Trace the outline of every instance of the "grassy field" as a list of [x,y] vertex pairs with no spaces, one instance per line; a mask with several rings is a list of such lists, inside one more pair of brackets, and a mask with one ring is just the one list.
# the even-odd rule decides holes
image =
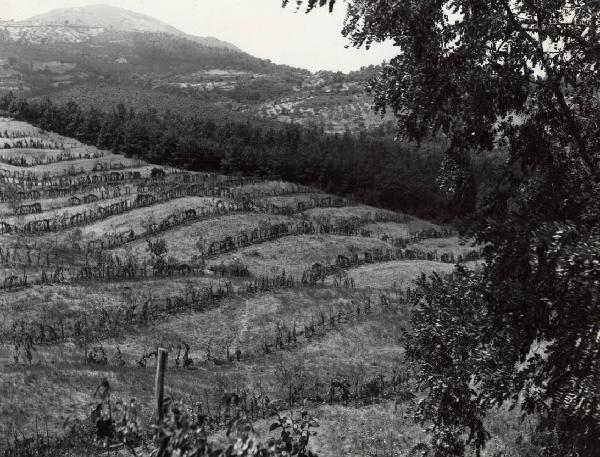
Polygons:
[[303,214],[306,214],[310,219],[323,218],[329,218],[334,221],[341,219],[349,219],[355,217],[360,218],[373,219],[376,213],[387,214],[395,214],[391,211],[366,205],[358,205],[356,206],[351,206],[336,208],[315,208],[304,211]]
[[450,238],[425,239],[413,244],[412,247],[428,251],[437,251],[440,253],[452,252],[457,257],[460,255],[464,256],[470,252],[479,248],[474,247],[472,242],[468,240],[463,240],[458,237],[448,237]]
[[255,194],[270,193],[274,192],[281,193],[285,191],[290,191],[298,187],[298,186],[292,183],[287,182],[278,180],[265,180],[265,181],[258,183],[244,185],[239,187],[235,190],[237,194],[241,195],[246,194],[254,195]]
[[[212,358],[224,360],[226,339],[233,338],[233,344],[259,348],[265,331],[275,324],[275,319],[306,319],[310,313],[329,308],[332,300],[349,300],[349,296],[336,296],[330,290],[306,295],[287,295],[244,301],[237,299],[223,304],[222,308],[206,312],[180,315],[154,325],[130,330],[125,337],[102,341],[111,359],[118,343],[127,363],[124,367],[88,365],[82,367],[83,351],[81,347],[71,344],[40,348],[36,357],[40,362],[24,370],[12,365],[0,374],[4,386],[14,382],[14,388],[4,391],[6,401],[2,403],[2,411],[18,425],[29,425],[24,418],[37,414],[47,419],[54,430],[60,428],[60,417],[53,416],[53,411],[59,411],[63,414],[80,414],[100,377],[107,377],[122,396],[135,397],[150,406],[153,365],[153,357],[146,368],[136,367],[135,361],[145,351],[160,342],[171,349],[171,358],[175,357],[175,345],[185,342],[191,345],[195,370],[182,370],[171,366],[167,379],[168,393],[183,398],[203,396],[205,388],[212,393],[220,387],[226,391],[236,387],[261,388],[276,398],[286,394],[279,378],[283,370],[302,361],[301,373],[307,380],[328,379],[332,376],[360,376],[366,378],[376,375],[401,359],[402,352],[396,343],[396,329],[405,321],[402,315],[374,314],[340,326],[338,331],[299,341],[297,348],[258,355],[246,361],[221,365],[206,360],[206,346],[211,341]],[[143,417],[148,421],[150,411],[146,406]],[[20,401],[27,390],[35,393]],[[46,404],[43,400],[48,394],[52,401]]]
[[[423,260],[399,260],[376,264],[369,264],[348,270],[348,274],[354,281],[357,288],[390,290],[403,289],[407,287],[413,287],[414,279],[423,274],[427,276],[434,272],[441,274],[446,274],[451,272],[456,268],[454,264]],[[464,265],[470,268],[477,268],[481,262],[466,262]],[[333,284],[333,278],[327,278],[326,283]]]
[[[454,265],[422,260],[401,260],[375,264],[369,264],[354,268],[348,271],[349,276],[354,280],[357,288],[391,289],[399,287],[403,289],[411,286],[414,279],[423,273],[428,275],[434,271],[441,273],[449,273],[454,269]],[[327,283],[333,283],[333,278],[328,278]]]
[[328,196],[327,194],[321,193],[312,193],[308,194],[287,195],[267,197],[260,199],[259,202],[265,204],[272,204],[283,207],[288,206],[296,209],[298,203],[302,202],[306,203],[310,203],[312,198],[320,199]]
[[72,170],[77,173],[92,172],[97,163],[112,167],[117,165],[121,165],[125,167],[130,167],[139,166],[140,162],[137,160],[118,155],[113,155],[95,159],[78,159],[67,161],[32,166],[25,168],[3,163],[0,168],[10,172],[19,171],[23,171],[42,175],[47,174],[50,176],[60,174],[68,170]]
[[205,351],[210,341],[213,357],[225,360],[227,343],[234,349],[259,351],[265,337],[271,338],[279,324],[291,327],[295,323],[299,331],[303,324],[313,320],[318,321],[321,313],[328,315],[333,310],[343,309],[350,306],[351,294],[324,288],[315,289],[286,291],[253,297],[228,299],[218,308],[200,313],[186,313],[171,317],[147,328],[142,328],[121,338],[108,341],[106,345],[114,348],[118,343],[126,357],[138,357],[150,341],[157,341],[162,346],[174,351],[181,342],[190,343],[192,356],[197,360],[205,359]]
[[[86,212],[96,209],[101,206],[108,206],[115,203],[127,200],[131,203],[135,199],[135,195],[129,195],[131,196],[126,196],[104,199],[96,202],[67,207],[59,207],[55,209],[42,207],[43,211],[42,213],[38,213],[23,215],[12,215],[4,218],[3,220],[11,224],[24,224],[30,221],[46,219],[52,219],[56,217],[64,216],[68,218],[74,214]],[[50,204],[52,204],[50,199]]]
[[184,197],[147,207],[139,208],[117,215],[83,227],[82,232],[84,236],[100,237],[105,233],[113,231],[119,232],[132,230],[136,233],[141,233],[145,231],[148,226],[149,221],[159,223],[170,215],[175,211],[184,211],[188,209],[193,209],[208,208],[215,204],[218,199],[206,197]]
[[364,229],[372,232],[372,236],[381,237],[385,235],[394,238],[402,238],[407,236],[411,233],[417,232],[422,230],[439,229],[437,225],[412,216],[404,222],[378,222],[365,225]]
[[378,248],[386,250],[390,246],[382,241],[370,238],[334,236],[302,235],[298,236],[281,238],[268,243],[248,247],[232,253],[223,255],[209,261],[209,265],[227,264],[237,260],[246,265],[253,275],[268,275],[279,274],[284,269],[287,275],[301,276],[302,272],[313,264],[319,262],[324,264],[335,263],[338,255],[348,256],[354,253],[360,253]]
[[[61,149],[36,148],[17,148],[13,149],[4,149],[0,150],[0,157],[3,161],[14,160],[25,160],[25,163],[30,164],[34,163],[34,159],[45,161],[43,160],[55,159],[68,153],[69,152]],[[73,153],[70,155],[74,158],[79,157],[79,153],[75,154]],[[85,153],[80,154],[85,156]],[[2,140],[6,142],[6,139]]]
[[[47,214],[57,210],[63,210],[57,213],[68,212],[72,214],[87,208],[89,204],[82,203],[81,205],[71,205],[69,201],[70,197],[63,197],[61,198],[46,198],[34,200],[41,204],[43,213],[37,214],[38,217],[42,217],[42,214]],[[134,200],[137,195],[137,190],[135,186],[130,186],[131,190],[129,195],[125,194],[124,186],[120,186],[121,197],[99,199],[96,205],[103,206],[124,199],[129,199]],[[6,218],[2,220],[9,220],[14,214],[14,209],[12,204],[8,202],[0,202],[0,216]],[[81,193],[72,194],[83,202],[83,198],[89,194],[93,194],[100,197],[100,187],[98,190]],[[23,204],[28,204],[30,201],[24,201]],[[111,191],[110,195],[114,195]]]
[[[244,213],[242,214],[233,214],[216,217],[172,229],[166,236],[159,235],[154,238],[161,237],[166,241],[169,256],[184,262],[188,262],[195,256],[199,255],[198,242],[207,247],[213,242],[222,240],[228,236],[235,236],[243,231],[248,232],[259,227],[260,223],[271,224],[283,223],[293,221],[290,217],[275,215],[267,215],[256,213]],[[122,255],[129,253],[138,256],[147,255],[147,242],[143,240],[138,240],[129,244],[124,248],[115,249],[114,252]]]
[[[70,246],[70,240],[74,238],[80,243],[85,243],[91,240],[101,239],[106,234],[128,232],[132,229],[137,236],[147,231],[148,223],[159,223],[175,212],[191,209],[199,210],[203,208],[207,209],[213,207],[217,200],[228,201],[224,199],[218,199],[210,197],[183,197],[150,206],[132,209],[116,215],[107,217],[78,227],[71,227],[55,232],[42,232],[26,237],[29,242],[44,246]],[[47,214],[67,214],[71,215],[82,212],[82,205],[52,210],[42,213],[23,216],[5,216],[0,220],[20,224],[30,220],[41,220],[49,218]],[[17,242],[17,236],[0,234],[0,241],[8,246]],[[106,205],[105,201],[100,201],[96,203],[87,205],[92,208]],[[25,242],[24,237],[19,235],[19,242]],[[127,198],[121,197],[114,200],[119,201]]]
[[[163,301],[168,295],[180,295],[191,286],[198,288],[211,287],[216,288],[225,281],[221,278],[207,276],[198,277],[160,278],[151,278],[128,281],[82,282],[74,284],[58,284],[50,286],[43,286],[39,285],[0,295],[0,309],[4,318],[0,326],[6,330],[11,322],[19,321],[38,322],[56,322],[62,319],[66,321],[78,317],[88,312],[92,313],[100,310],[120,307],[152,297],[155,301]],[[234,284],[241,284],[240,281],[233,280]]]

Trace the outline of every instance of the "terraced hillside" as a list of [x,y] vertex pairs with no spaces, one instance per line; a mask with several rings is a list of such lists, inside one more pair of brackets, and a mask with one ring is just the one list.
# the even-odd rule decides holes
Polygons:
[[[410,367],[404,365],[400,336],[407,323],[407,305],[413,278],[421,272],[450,273],[456,262],[476,262],[480,254],[460,241],[452,230],[407,215],[370,207],[291,183],[186,171],[149,165],[88,146],[4,117],[0,122],[1,142],[8,144],[0,155],[0,396],[0,435],[11,437],[16,430],[31,437],[42,423],[49,436],[61,436],[65,419],[86,416],[89,399],[103,377],[109,380],[118,398],[137,398],[142,421],[150,421],[153,377],[158,345],[170,350],[166,394],[204,412],[217,440],[230,414],[222,400],[224,392],[236,392],[246,400],[247,414],[255,420],[257,430],[265,430],[265,417],[274,407],[284,410],[305,404],[323,424],[313,442],[318,455],[373,455],[384,448],[402,456],[423,438],[422,430],[403,415],[417,400]],[[498,442],[495,451],[511,445]]]

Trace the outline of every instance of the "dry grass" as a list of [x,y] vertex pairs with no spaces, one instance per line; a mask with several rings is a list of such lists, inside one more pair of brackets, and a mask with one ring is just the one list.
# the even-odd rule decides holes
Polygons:
[[[451,272],[456,268],[454,264],[423,260],[400,260],[388,262],[364,265],[347,271],[349,276],[354,279],[356,288],[365,289],[372,289],[395,290],[399,287],[403,289],[407,287],[413,287],[414,280],[422,274],[428,276],[434,272],[441,274],[446,274]],[[482,263],[479,261],[464,262],[463,264],[466,268],[475,269],[481,268]],[[333,278],[329,277],[325,282],[329,284],[333,283]]]
[[[30,138],[40,139],[46,141],[52,141],[58,143],[64,143],[65,147],[74,148],[85,148],[91,151],[99,150],[96,147],[85,145],[74,138],[66,137],[55,132],[44,131],[26,122],[16,120],[4,117],[0,117],[0,131],[4,135],[5,130],[10,133],[15,132],[23,132],[27,134],[25,138],[29,139]],[[4,138],[1,140],[12,140],[9,138]],[[18,141],[19,137],[13,140]]]
[[[214,241],[219,241],[228,236],[234,236],[243,231],[250,231],[258,227],[261,222],[273,224],[293,221],[287,216],[267,215],[254,213],[246,213],[242,214],[232,214],[201,221],[188,225],[178,227],[158,236],[164,238],[167,244],[168,256],[188,263],[194,255],[198,255],[199,251],[196,245],[199,240],[203,240],[207,246]],[[147,244],[145,240],[139,240],[129,244],[124,248],[117,249],[113,252],[121,254],[130,253],[141,258],[147,256]]]
[[325,198],[331,196],[324,193],[312,193],[310,194],[299,194],[285,195],[266,197],[260,199],[260,202],[267,204],[273,204],[279,206],[288,206],[296,209],[298,203],[303,202],[310,203],[312,198]]
[[[14,321],[23,320],[29,322],[57,322],[61,319],[80,317],[83,313],[92,313],[107,308],[125,306],[129,304],[131,297],[139,301],[151,297],[155,300],[162,301],[169,295],[183,295],[186,288],[190,285],[194,287],[217,287],[224,282],[219,277],[198,277],[158,278],[149,278],[144,280],[126,281],[94,282],[65,285],[42,286],[38,285],[14,292],[5,293],[0,296],[0,314],[3,318],[0,322],[0,328]],[[234,285],[240,281],[233,281]]]
[[[162,203],[132,210],[100,220],[90,224],[71,228],[55,232],[41,233],[30,235],[25,239],[21,236],[21,241],[32,242],[44,246],[70,246],[69,240],[74,231],[81,233],[78,237],[84,242],[94,239],[101,238],[104,234],[116,232],[121,233],[133,230],[136,235],[147,231],[148,221],[159,223],[174,212],[181,210],[205,208],[209,208],[218,200],[226,201],[226,199],[217,199],[210,197],[183,197]],[[16,242],[20,235],[12,234],[0,235],[0,243],[10,244]],[[36,219],[43,219],[40,214],[35,215],[14,217],[15,221],[20,224],[23,220]],[[68,214],[76,214],[80,205],[68,210]],[[61,215],[65,210],[60,209],[52,211]],[[167,238],[168,231],[158,235]],[[124,200],[124,196],[117,199],[117,201]],[[104,205],[99,202],[91,205]]]
[[[114,397],[125,400],[136,398],[143,422],[147,424],[151,415],[153,387],[153,368],[141,369],[132,367],[114,368],[45,365],[28,368],[8,368],[0,372],[0,395],[7,400],[0,403],[0,433],[5,436],[13,429],[26,434],[35,433],[35,417],[39,419],[40,430],[45,431],[46,420],[51,433],[61,431],[63,420],[70,416],[85,419],[93,399],[91,395],[102,378],[106,378],[114,389]],[[430,438],[424,431],[424,425],[416,424],[410,417],[407,404],[384,401],[360,407],[322,404],[308,404],[308,411],[318,420],[320,427],[316,429],[317,435],[311,438],[310,449],[322,457],[352,456],[359,457],[376,455],[386,457],[405,455],[418,443],[428,443]],[[270,392],[270,384],[262,382],[264,375],[239,364],[228,370],[214,369],[185,370],[169,368],[166,377],[166,395],[189,402],[201,401],[205,405],[205,392],[210,392],[209,399],[213,412],[219,401],[214,394],[220,388],[224,391],[245,385],[257,391]],[[531,443],[529,436],[536,425],[534,420],[521,423],[516,413],[503,410],[490,412],[485,422],[492,435],[481,457],[537,455],[527,453],[537,447]],[[254,426],[258,436],[263,439],[273,435],[267,430],[272,420],[259,420]],[[212,437],[213,441],[222,441],[223,434]],[[522,444],[515,444],[520,436]],[[267,373],[273,375],[276,371]]]
[[371,456],[391,457],[405,455],[419,442],[427,441],[427,437],[422,428],[408,417],[406,418],[407,404],[396,405],[392,400],[356,408],[352,406],[332,405],[323,405],[310,412],[318,419],[320,426],[317,430],[317,434],[311,441],[310,448],[321,457],[352,456],[358,457]]
[[303,213],[307,215],[308,217],[313,219],[318,218],[331,218],[333,221],[343,219],[347,219],[355,217],[364,218],[374,218],[375,213],[396,214],[392,211],[365,205],[358,205],[356,206],[349,206],[337,208],[332,207],[330,208],[315,208],[304,211]]
[[83,226],[82,231],[85,236],[101,237],[105,233],[115,231],[120,232],[132,230],[137,234],[144,232],[147,228],[149,220],[159,223],[170,215],[177,211],[190,209],[207,208],[213,205],[219,199],[208,197],[183,197],[177,199],[147,207],[140,208],[107,218],[89,225]]
[[292,326],[295,322],[299,331],[302,325],[312,319],[318,320],[321,313],[329,316],[330,310],[344,309],[350,305],[351,295],[334,290],[317,288],[282,292],[245,299],[233,298],[225,300],[216,308],[201,312],[190,312],[166,318],[148,327],[141,327],[117,340],[106,341],[107,347],[115,347],[118,342],[125,356],[138,359],[145,347],[152,347],[155,343],[173,350],[183,342],[190,344],[192,356],[197,360],[204,359],[207,345],[210,341],[213,357],[225,359],[226,344],[231,344],[232,352],[236,347],[259,349],[266,336],[271,344],[277,324]]
[[[423,443],[430,445],[430,438],[424,430],[424,425],[418,424],[410,417],[409,404],[405,402],[398,404],[392,401],[388,401],[356,408],[352,406],[332,405],[322,405],[310,410],[320,423],[316,436],[312,438],[310,448],[321,457],[351,456],[356,457],[373,456],[386,457],[405,456],[418,444]],[[492,436],[481,453],[481,457],[519,457],[527,455],[541,455],[537,453],[528,454],[536,447],[531,444],[526,435],[531,432],[527,424],[523,422],[524,430],[519,425],[519,419],[515,413],[504,409],[492,412],[486,421]],[[263,421],[257,427],[262,436],[268,436],[267,427],[270,421]],[[518,436],[524,438],[523,444],[515,444]],[[502,427],[494,426],[501,423]],[[467,449],[467,455],[471,455]]]
[[[271,344],[278,324],[290,327],[295,323],[298,330],[302,330],[305,323],[319,322],[322,314],[328,318],[339,311],[353,309],[352,301],[359,296],[353,291],[343,291],[327,288],[315,288],[280,292],[246,299],[238,297],[223,300],[218,307],[198,312],[188,312],[165,316],[147,325],[138,324],[122,330],[118,335],[103,340],[104,347],[111,352],[119,345],[126,359],[132,363],[140,357],[144,350],[157,344],[172,350],[184,342],[190,344],[192,356],[197,360],[204,360],[207,344],[211,342],[213,356],[224,359],[226,344],[230,344],[232,349],[239,347],[244,351],[260,352],[265,336]],[[375,312],[368,317],[363,316],[356,322],[342,323],[339,331],[330,332],[324,337],[308,340],[301,337],[301,347],[294,352],[303,353],[307,364],[325,367],[344,366],[348,364],[360,364],[362,356],[366,360],[377,351],[378,360],[386,354],[391,363],[401,352],[398,346],[394,344],[396,332],[404,322],[404,313],[385,316]],[[77,299],[77,295],[92,290],[88,289],[74,289],[69,297],[59,301],[56,296],[47,297],[56,304],[42,310],[36,305],[37,314],[30,313],[30,317],[38,317],[43,321],[52,323],[60,317],[76,317],[85,312],[91,316],[99,314],[99,310],[129,303],[128,297],[143,298],[135,295],[135,291],[120,285],[119,291],[109,291],[106,284],[102,291],[92,293],[85,309]],[[34,360],[49,362],[53,360],[75,363],[81,358],[80,351],[72,352],[69,344],[50,347],[39,347]],[[0,359],[9,362],[13,350],[7,346],[4,355]],[[146,281],[129,285],[146,286]]]
[[[17,148],[13,149],[0,149],[0,157],[4,160],[24,160],[26,164],[31,164],[35,162],[34,158],[45,160],[51,157],[55,158],[62,155],[65,151],[58,149],[46,149],[24,148]],[[0,139],[0,145],[2,141],[6,141],[6,139]]]
[[438,225],[423,220],[416,217],[410,216],[408,220],[402,223],[396,222],[378,222],[365,225],[364,229],[372,232],[373,235],[379,238],[386,235],[393,238],[399,238],[406,237],[410,234],[418,231],[432,229],[439,229]]
[[[39,129],[26,122],[18,121],[10,118],[4,117],[0,117],[0,130],[3,134],[5,130],[9,132],[13,132],[17,131],[24,132],[29,132],[33,135],[39,135],[43,132]],[[51,134],[53,135],[60,136],[57,134]],[[49,132],[46,133],[50,134]]]
[[[48,164],[37,165],[25,168],[25,172],[32,172],[42,175],[46,173],[51,175],[62,174],[70,170],[74,170],[77,172],[91,172],[96,163],[109,164],[121,164],[127,167],[140,166],[140,161],[116,155],[110,155],[97,159],[79,159]],[[0,168],[11,172],[16,171],[22,172],[23,168],[7,164],[1,164]]]
[[439,254],[452,252],[456,258],[459,255],[465,255],[471,251],[479,249],[479,247],[473,246],[472,242],[463,240],[458,237],[452,237],[446,238],[429,239],[423,240],[417,243],[411,244],[410,248],[415,248],[427,251],[437,251]]
[[283,181],[275,180],[269,180],[258,183],[243,185],[235,189],[236,193],[241,194],[247,193],[251,195],[264,192],[280,192],[292,189],[296,187],[293,183]]
[[[314,429],[316,435],[310,438],[309,449],[321,457],[336,457],[340,456],[361,457],[375,456],[384,457],[406,456],[415,445],[421,442],[427,442],[428,437],[423,431],[423,427],[415,423],[407,414],[408,404],[396,404],[392,400],[363,406],[330,404],[310,405],[306,410],[319,422],[319,427]],[[253,426],[257,438],[263,442],[278,435],[279,430],[270,433],[269,428],[274,419],[258,420]],[[211,437],[212,441],[219,443],[227,443],[224,433],[219,433]],[[300,409],[281,412],[295,419],[300,416]]]
[[300,276],[306,268],[317,262],[324,263],[335,263],[338,254],[349,256],[355,252],[361,253],[365,251],[371,251],[377,248],[385,250],[390,246],[380,240],[371,238],[355,237],[307,235],[301,236],[285,237],[271,242],[245,248],[235,252],[223,255],[209,261],[209,265],[218,265],[222,263],[228,263],[238,260],[248,267],[249,271],[255,275],[280,273],[283,268],[287,275]]
[[[64,211],[68,211],[72,214],[80,211],[80,209],[86,209],[87,205],[83,204],[74,206],[69,203],[70,196],[58,198],[47,198],[35,200],[40,203],[42,207],[43,213],[36,215],[40,217],[45,213],[54,210],[62,209]],[[135,200],[137,193],[137,186],[132,185],[130,195],[125,195],[125,187],[120,185],[121,197],[101,199],[95,204],[102,206],[122,200],[126,199]],[[14,211],[10,203],[4,202],[0,202],[0,216],[5,220],[14,215]],[[83,201],[83,198],[91,193],[100,196],[100,189],[95,191],[93,190],[83,193],[73,194]],[[22,204],[29,204],[35,201],[26,200]]]
[[[91,171],[96,162],[109,163],[116,163],[120,162],[127,166],[141,163],[141,161],[127,158],[120,155],[116,155],[109,151],[102,151],[95,147],[86,145],[72,138],[65,137],[56,133],[44,131],[27,123],[6,118],[0,117],[0,131],[4,135],[4,131],[13,132],[25,132],[30,135],[25,139],[36,139],[63,144],[66,150],[77,156],[79,154],[84,155],[88,153],[92,155],[99,152],[105,156],[97,159],[80,159],[30,167],[26,168],[25,171],[40,173],[46,172],[53,173],[68,171],[72,165],[77,170]],[[43,149],[44,150],[18,149],[1,150],[0,155],[12,154],[21,155],[36,155],[40,156],[53,154],[54,155],[59,154],[61,151]],[[23,168],[6,164],[2,164],[2,168],[8,170],[23,170]],[[0,143],[14,143],[22,138],[17,138],[13,139],[1,138]]]
[[[412,283],[419,275],[424,274],[428,275],[435,271],[439,273],[449,273],[454,269],[454,265],[450,264],[430,261],[418,260],[400,260],[382,263],[363,265],[363,266],[349,270],[349,275],[354,279],[356,288],[388,289],[400,287],[404,288],[412,285]],[[333,282],[333,278],[328,278],[329,283]]]
[[[149,418],[152,392],[153,358],[146,369],[134,368],[134,362],[145,348],[152,349],[155,344],[164,344],[172,348],[182,340],[191,344],[196,368],[192,370],[177,369],[173,364],[175,353],[171,352],[166,384],[168,394],[185,400],[202,398],[207,390],[214,401],[219,389],[231,391],[237,388],[260,389],[272,398],[285,398],[285,388],[280,379],[281,370],[295,366],[306,380],[325,382],[332,377],[358,377],[364,381],[380,372],[389,373],[392,366],[401,362],[402,352],[397,342],[398,330],[404,323],[404,315],[384,315],[377,313],[341,325],[338,330],[300,342],[298,348],[290,351],[279,351],[243,362],[216,366],[211,363],[204,363],[204,345],[213,336],[213,357],[225,358],[222,331],[227,328],[231,317],[238,317],[237,330],[246,342],[260,343],[264,330],[270,327],[263,321],[265,317],[303,316],[307,314],[306,305],[316,311],[334,301],[350,299],[327,290],[304,295],[298,301],[292,292],[264,301],[259,298],[247,302],[237,301],[224,305],[225,311],[218,310],[172,317],[166,321],[132,331],[119,340],[105,340],[104,345],[111,361],[114,355],[114,348],[118,342],[128,362],[126,367],[82,365],[83,348],[68,344],[52,347],[39,347],[31,367],[8,365],[0,372],[4,402],[1,407],[5,419],[0,428],[5,429],[11,421],[31,432],[36,414],[49,418],[51,429],[60,429],[61,415],[84,413],[88,395],[102,378],[106,377],[119,395],[125,398],[137,398],[142,404],[142,412],[145,419]],[[4,361],[10,356],[10,349],[6,345],[2,349]]]
[[[93,203],[84,204],[73,206],[62,207],[51,209],[45,209],[43,206],[43,212],[41,213],[30,214],[17,216],[15,215],[3,218],[1,219],[10,224],[16,224],[20,225],[31,221],[47,219],[52,219],[56,217],[66,216],[67,218],[75,214],[97,209],[99,207],[103,207],[111,205],[111,204],[127,200],[131,203],[135,200],[135,195],[130,195],[100,200]],[[28,202],[23,203],[28,205]]]

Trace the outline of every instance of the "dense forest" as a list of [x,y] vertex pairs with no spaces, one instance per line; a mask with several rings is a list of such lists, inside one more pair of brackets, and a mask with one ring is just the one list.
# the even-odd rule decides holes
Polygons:
[[83,108],[73,101],[58,105],[47,98],[31,101],[16,98],[12,93],[0,98],[0,108],[14,117],[96,146],[129,156],[142,158],[151,162],[196,170],[219,171],[225,173],[275,177],[317,187],[331,193],[353,197],[371,204],[413,213],[425,217],[440,220],[451,218],[453,205],[438,191],[435,178],[442,162],[444,144],[430,144],[419,148],[395,141],[383,129],[357,134],[329,135],[318,129],[275,123],[252,118],[215,121],[202,116],[187,116],[167,110],[161,113],[152,108],[139,110],[120,104],[110,111],[92,107]]

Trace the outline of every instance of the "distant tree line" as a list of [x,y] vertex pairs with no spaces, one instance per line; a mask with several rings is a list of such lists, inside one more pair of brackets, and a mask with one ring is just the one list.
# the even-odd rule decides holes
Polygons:
[[[291,82],[298,85],[309,71],[275,64],[269,60],[257,58],[246,53],[224,48],[203,45],[190,39],[165,33],[108,31],[88,41],[77,43],[67,43],[53,42],[44,43],[14,42],[0,38],[0,54],[8,57],[10,66],[24,74],[25,79],[34,90],[42,89],[44,94],[57,91],[53,85],[52,74],[35,67],[33,62],[68,62],[76,65],[76,70],[65,72],[63,76],[70,76],[77,80],[81,79],[98,82],[131,83],[133,79],[142,86],[147,82],[163,79],[165,74],[173,75],[187,75],[201,71],[215,69],[240,71],[246,73],[249,78],[258,73],[276,81]],[[126,56],[126,64],[120,63],[119,58]],[[266,87],[260,87],[266,94],[271,90]]]
[[38,126],[126,156],[138,157],[153,163],[164,164],[194,170],[217,171],[225,173],[276,177],[303,184],[319,187],[325,191],[341,195],[350,195],[371,204],[409,212],[422,216],[440,220],[457,215],[451,213],[456,206],[444,198],[437,189],[435,178],[442,161],[442,145],[417,148],[394,141],[383,129],[366,133],[335,135],[326,134],[322,129],[275,123],[268,123],[260,119],[222,120],[218,123],[198,116],[185,116],[168,110],[160,114],[155,109],[135,110],[120,104],[110,111],[104,111],[94,107],[82,108],[74,100],[58,105],[48,98],[32,101],[16,98],[12,93],[0,98],[0,108],[15,118],[33,123]]
[[[266,59],[260,59],[244,52],[213,46],[203,45],[191,39],[167,33],[143,32],[128,32],[124,33],[112,32],[118,38],[125,39],[125,43],[120,46],[129,46],[139,60],[147,66],[164,69],[168,65],[178,68],[194,68],[196,72],[198,68],[210,69],[219,68],[235,69],[247,72],[253,72],[275,74],[288,74],[297,76],[308,73],[308,71],[284,65],[277,65]],[[111,42],[111,34],[107,34],[104,40],[99,39],[106,48],[110,49],[116,45]]]

